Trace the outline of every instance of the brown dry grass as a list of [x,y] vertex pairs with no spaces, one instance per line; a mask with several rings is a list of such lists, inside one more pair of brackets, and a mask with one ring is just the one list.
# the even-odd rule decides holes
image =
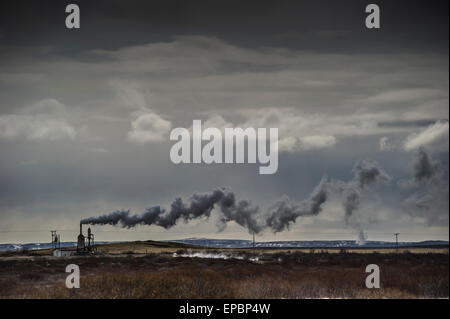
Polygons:
[[[37,257],[33,260],[0,260],[0,297],[7,298],[448,298],[449,288],[448,254],[378,254],[346,253],[336,254],[320,253],[296,253],[273,253],[259,256],[265,263],[256,263],[246,260],[227,260],[191,258],[174,258],[170,255],[162,254],[151,254],[141,257],[132,256],[122,257],[92,257],[63,259]],[[64,284],[66,273],[65,266],[70,263],[79,264],[81,271],[81,289],[67,289]],[[381,271],[381,288],[369,290],[365,286],[365,266],[372,263],[379,264]]]

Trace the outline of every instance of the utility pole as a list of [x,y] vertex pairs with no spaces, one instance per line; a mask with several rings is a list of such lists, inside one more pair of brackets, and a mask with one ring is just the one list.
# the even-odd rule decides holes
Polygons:
[[397,253],[399,249],[398,240],[398,235],[401,233],[394,233],[394,234],[396,238],[396,247]]

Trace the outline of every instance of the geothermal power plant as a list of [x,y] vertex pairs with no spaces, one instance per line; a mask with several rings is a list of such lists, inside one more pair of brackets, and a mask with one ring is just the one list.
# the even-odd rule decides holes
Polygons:
[[89,226],[86,237],[83,233],[83,225],[80,221],[79,228],[79,233],[77,237],[77,243],[76,250],[67,249],[61,248],[60,242],[60,235],[55,232],[57,231],[51,231],[52,235],[52,245],[53,255],[59,257],[64,257],[78,255],[93,255],[96,251],[96,247],[94,247],[94,235]]

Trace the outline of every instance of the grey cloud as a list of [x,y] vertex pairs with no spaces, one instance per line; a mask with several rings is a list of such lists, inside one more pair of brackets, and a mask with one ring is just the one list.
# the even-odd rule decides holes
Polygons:
[[421,147],[426,146],[429,148],[436,148],[440,150],[448,150],[449,138],[449,124],[448,120],[444,121],[438,121],[433,124],[429,126],[425,129],[418,133],[415,132],[410,134],[406,139],[403,146],[406,151],[409,151],[417,149]]
[[[361,225],[362,234],[398,225],[400,232],[407,233],[412,228],[421,229],[423,216],[433,216],[448,233],[444,210],[435,205],[447,205],[448,189],[425,179],[418,183],[407,170],[408,157],[423,144],[434,162],[440,160],[442,173],[448,171],[448,148],[444,148],[445,135],[428,144],[421,137],[411,153],[400,151],[408,137],[418,137],[430,120],[448,121],[448,1],[413,1],[408,4],[379,0],[385,13],[381,32],[363,31],[364,5],[360,0],[350,0],[344,4],[333,1],[286,1],[281,5],[272,1],[259,1],[257,6],[241,1],[214,2],[201,0],[195,4],[169,0],[119,2],[79,0],[82,11],[82,28],[69,34],[63,27],[64,5],[58,1],[41,3],[18,0],[3,3],[0,12],[1,47],[0,84],[0,132],[14,132],[14,138],[0,138],[0,192],[1,220],[21,225],[44,224],[42,216],[56,225],[76,224],[80,218],[125,207],[135,212],[150,202],[171,206],[172,194],[191,194],[194,180],[196,189],[210,190],[219,185],[229,185],[235,194],[269,209],[260,211],[263,216],[273,207],[273,227],[294,230],[277,234],[278,239],[308,237],[294,232],[314,221],[318,227],[317,238],[332,227],[339,228],[346,222],[341,216],[343,204],[328,201],[318,206],[323,210],[314,218],[295,217],[315,210],[322,197],[313,198],[316,185],[325,172],[342,183],[340,198],[356,207],[348,221],[348,229],[358,231],[357,222]],[[164,142],[168,124],[189,128],[194,118],[220,126],[230,122],[237,126],[279,127],[280,139],[286,139],[295,151],[280,153],[279,173],[266,179],[255,174],[255,169],[246,165],[173,165],[168,158],[170,142]],[[383,203],[393,214],[381,227],[363,219],[378,214],[367,207],[376,199],[371,190],[381,179],[362,190],[357,177],[348,175],[355,159],[369,157],[376,159],[397,181],[411,176],[411,185],[406,189],[389,185],[380,189]],[[168,238],[207,229],[212,234],[215,230],[214,223],[195,223],[180,223],[169,231],[155,227],[141,237]],[[236,208],[229,211],[230,218],[254,228],[262,224],[249,202],[236,200]],[[389,152],[379,152],[378,143],[383,136],[398,147]],[[28,107],[50,97],[66,107]],[[411,206],[402,211],[397,204],[416,192],[422,200],[410,199]],[[331,226],[322,219],[333,211],[339,215]],[[236,225],[219,221],[219,226],[232,231]],[[323,189],[334,197],[329,179]],[[281,194],[305,200],[276,199]],[[132,231],[120,239],[136,238]],[[411,16],[420,16],[421,24],[411,20]],[[273,235],[268,231],[262,235],[266,239]],[[420,218],[410,219],[404,212]],[[191,201],[182,201],[188,209]],[[411,235],[412,239],[429,239]],[[39,240],[47,240],[46,232]]]
[[[306,136],[328,136],[339,140],[339,136],[382,134],[397,132],[413,133],[414,127],[402,125],[384,125],[379,123],[396,123],[406,118],[410,121],[424,121],[429,119],[431,110],[438,117],[447,118],[448,95],[445,83],[446,72],[442,70],[444,56],[421,54],[375,55],[347,55],[324,53],[314,53],[277,47],[255,48],[241,47],[216,37],[184,35],[169,40],[124,47],[112,50],[89,50],[93,54],[109,57],[103,60],[88,61],[72,58],[61,61],[42,58],[33,61],[33,69],[40,73],[46,73],[46,81],[39,84],[39,89],[44,91],[47,87],[58,87],[64,103],[77,106],[88,117],[108,115],[119,118],[141,108],[149,108],[161,117],[181,125],[187,112],[193,117],[201,118],[207,113],[238,117],[244,110],[248,110],[248,123],[258,112],[269,114],[277,110],[280,121],[279,126],[287,131],[286,137],[294,137],[299,141]],[[66,74],[72,75],[70,81],[62,82],[58,80]],[[240,68],[229,68],[229,63],[242,65]],[[301,142],[302,148],[308,148],[308,142]],[[36,84],[28,84],[33,92]],[[420,87],[424,89],[411,89],[407,86]],[[277,65],[274,70],[265,67]],[[20,61],[25,66],[28,61]]]
[[136,143],[143,144],[150,142],[156,142],[167,141],[171,127],[172,126],[171,122],[164,119],[159,115],[147,109],[143,109],[133,113],[134,120],[133,118],[131,125],[131,129],[128,133],[128,140]]
[[389,138],[385,136],[382,136],[379,141],[379,145],[380,151],[391,151],[395,149],[395,145],[391,142]]
[[435,120],[429,120],[426,119],[422,120],[417,120],[405,121],[385,122],[379,122],[378,125],[382,127],[425,127],[433,124],[437,121]]
[[68,120],[64,113],[66,108],[63,104],[54,99],[44,99],[24,109],[19,113],[13,114],[0,115],[0,138],[8,139],[25,138],[31,141],[50,140],[48,141],[63,140],[73,140],[77,135],[77,130]]

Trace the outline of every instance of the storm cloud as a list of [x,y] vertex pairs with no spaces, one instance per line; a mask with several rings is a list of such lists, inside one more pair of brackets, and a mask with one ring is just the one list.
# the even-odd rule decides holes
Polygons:
[[[448,238],[448,224],[436,222],[445,220],[448,190],[438,177],[448,170],[448,149],[442,141],[448,140],[448,2],[413,0],[406,4],[381,0],[382,27],[379,31],[364,28],[365,3],[355,0],[338,3],[334,1],[260,1],[256,4],[239,1],[214,2],[206,1],[187,2],[170,0],[113,2],[109,1],[77,1],[81,11],[81,29],[68,31],[64,26],[66,4],[59,1],[32,2],[6,0],[0,6],[0,151],[0,218],[2,222],[1,242],[48,240],[48,229],[67,229],[62,237],[68,240],[76,235],[78,221],[84,217],[119,210],[110,225],[132,224],[144,220],[162,226],[153,228],[151,233],[127,232],[101,234],[103,240],[166,239],[197,236],[241,236],[241,227],[260,233],[263,239],[278,239],[319,238],[342,231],[341,239],[354,236],[353,231],[369,232],[370,238],[385,239],[385,232],[400,231],[411,240],[428,239],[415,234],[427,231],[434,238]],[[255,175],[252,165],[173,165],[169,159],[169,134],[172,127],[190,127],[194,118],[219,128],[229,125],[240,127],[278,127],[280,152],[278,174],[266,178]],[[385,207],[369,212],[365,206],[372,204],[371,191],[386,181],[385,171],[394,181],[411,180],[410,188],[394,187],[399,183],[391,183],[380,191]],[[428,154],[430,167],[424,161],[416,173],[408,165],[421,146]],[[360,158],[372,158],[383,166],[382,172],[368,163],[352,166]],[[217,211],[217,223],[182,223],[212,216]],[[365,215],[387,217],[377,224],[364,220]],[[194,194],[192,198],[173,200],[176,194]],[[398,208],[415,193],[408,209]],[[42,232],[15,232],[19,230],[35,229],[38,225]],[[137,214],[150,203],[162,204]],[[216,235],[216,228],[223,229],[227,224],[226,232]],[[212,190],[204,194],[195,190]]]

